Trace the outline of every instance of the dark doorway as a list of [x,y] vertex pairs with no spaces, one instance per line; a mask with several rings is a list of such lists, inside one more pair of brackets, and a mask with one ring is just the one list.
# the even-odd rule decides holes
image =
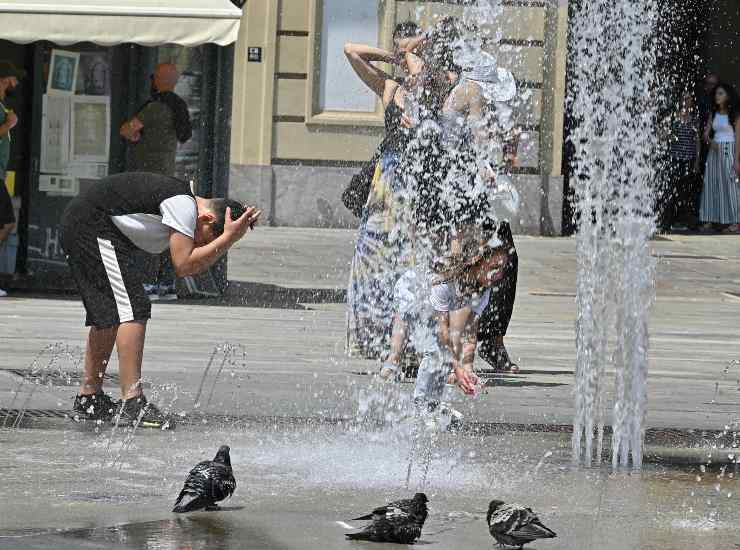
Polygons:
[[725,81],[734,86],[736,90],[740,89],[740,27],[740,5],[737,0],[713,0],[707,19],[707,31],[702,43],[701,56],[708,72],[715,72],[719,75],[721,80]]
[[[661,87],[655,92],[662,102],[664,111],[658,114],[662,121],[676,106],[683,91],[696,89],[707,70],[721,71],[718,60],[716,70],[710,60],[715,58],[725,60],[734,54],[735,60],[726,70],[727,74],[737,75],[738,53],[728,49],[737,47],[737,33],[740,15],[735,0],[718,0],[708,3],[697,0],[663,0],[659,20],[655,27],[654,47],[658,48],[657,69],[660,74],[657,80]],[[564,147],[562,171],[564,177],[562,223],[564,236],[575,232],[572,178],[575,148],[570,139],[577,123],[574,119],[570,99],[574,93],[572,44],[570,42],[566,72],[566,99],[564,123]],[[569,20],[574,18],[582,0],[569,0]],[[734,23],[727,23],[730,12],[734,14]],[[726,46],[728,50],[721,49]]]

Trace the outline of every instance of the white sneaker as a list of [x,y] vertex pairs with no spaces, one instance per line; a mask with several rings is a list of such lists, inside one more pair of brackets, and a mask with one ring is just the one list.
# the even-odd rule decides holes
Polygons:
[[4,290],[0,288],[0,298],[9,296],[8,295],[8,293]]

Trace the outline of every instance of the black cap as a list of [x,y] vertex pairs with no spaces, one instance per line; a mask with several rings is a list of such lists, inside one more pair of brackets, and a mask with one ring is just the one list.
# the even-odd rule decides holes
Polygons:
[[23,79],[26,75],[26,71],[17,67],[11,62],[4,60],[0,60],[0,78],[12,77],[16,77],[18,79]]

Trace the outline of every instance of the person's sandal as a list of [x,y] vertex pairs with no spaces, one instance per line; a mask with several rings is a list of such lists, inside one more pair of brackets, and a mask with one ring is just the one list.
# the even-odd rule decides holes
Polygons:
[[511,360],[505,347],[501,345],[501,347],[496,348],[495,352],[496,358],[496,366],[500,373],[501,372],[515,374],[519,374],[519,366]]

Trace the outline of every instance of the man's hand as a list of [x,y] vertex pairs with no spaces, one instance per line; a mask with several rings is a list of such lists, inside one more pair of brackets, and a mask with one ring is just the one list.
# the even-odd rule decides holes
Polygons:
[[12,129],[16,126],[18,122],[18,118],[16,114],[12,111],[8,111],[6,114],[6,119],[4,124],[9,128],[7,129]]
[[227,208],[225,213],[224,234],[232,244],[241,239],[249,229],[254,227],[258,220],[262,212],[253,207],[249,207],[245,211],[243,215],[236,220],[232,220],[231,213],[231,209]]
[[474,395],[476,392],[476,388],[479,383],[479,379],[475,373],[457,365],[454,370],[458,384],[462,391],[467,395]]
[[740,159],[736,159],[734,163],[734,169],[737,176],[740,177]]
[[119,132],[122,137],[130,142],[135,143],[139,141],[141,137],[141,131],[144,127],[143,123],[139,119],[135,117],[129,121],[125,122],[121,127]]

